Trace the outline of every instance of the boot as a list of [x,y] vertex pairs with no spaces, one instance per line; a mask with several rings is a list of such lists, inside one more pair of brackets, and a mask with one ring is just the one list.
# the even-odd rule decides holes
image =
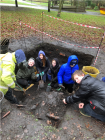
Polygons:
[[84,110],[84,108],[82,108],[81,110],[80,108],[80,113],[85,116],[88,117],[92,117],[87,114],[86,113]]

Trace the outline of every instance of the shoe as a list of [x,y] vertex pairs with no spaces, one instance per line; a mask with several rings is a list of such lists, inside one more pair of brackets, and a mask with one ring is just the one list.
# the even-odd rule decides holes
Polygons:
[[89,115],[85,113],[84,109],[82,109],[84,108],[80,109],[80,113],[85,116],[88,117],[92,117],[90,116]]

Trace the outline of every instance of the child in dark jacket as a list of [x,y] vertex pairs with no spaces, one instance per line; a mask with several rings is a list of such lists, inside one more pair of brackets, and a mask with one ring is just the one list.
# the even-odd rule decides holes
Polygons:
[[58,82],[57,75],[59,71],[60,68],[58,59],[56,58],[55,57],[52,61],[52,64],[50,68],[50,73],[52,78],[51,81],[51,87],[57,88],[58,86]]
[[70,57],[69,55],[68,62],[62,65],[59,71],[57,76],[58,78],[58,82],[59,86],[63,86],[61,85],[65,86],[65,89],[69,90],[67,91],[71,93],[73,91],[73,87],[74,81],[72,79],[72,74],[77,70],[79,70],[78,63],[78,59],[76,55],[71,55]]
[[18,71],[16,77],[18,84],[25,88],[27,88],[27,86],[31,84],[33,80],[36,80],[37,78],[37,74],[35,74],[36,70],[35,72],[35,66],[34,68],[35,62],[34,58],[30,58],[28,61],[27,63],[27,61],[23,63],[21,67]]
[[45,83],[46,81],[46,75],[48,70],[50,66],[50,63],[44,52],[45,51],[40,50],[38,54],[38,57],[36,59],[36,68],[39,74],[38,81],[41,79],[42,76],[42,79]]
[[79,87],[77,91],[76,91],[74,95],[69,96],[62,100],[66,104],[72,104],[78,102],[82,101],[81,102],[80,104],[79,102],[80,113],[87,117],[91,116],[104,122],[105,122],[105,82],[103,82],[95,78],[94,78],[87,74],[88,75],[84,75],[84,73],[80,70],[78,70],[74,72],[72,76],[73,80],[77,82],[75,83],[78,83]]

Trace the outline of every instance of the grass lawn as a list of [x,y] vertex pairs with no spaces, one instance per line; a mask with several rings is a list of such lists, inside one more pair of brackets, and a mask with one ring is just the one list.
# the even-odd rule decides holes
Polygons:
[[[4,0],[0,1],[0,3],[11,4],[15,4],[15,0]],[[22,5],[31,5],[33,4],[21,3],[23,2],[18,2],[18,6],[19,4]]]
[[100,13],[100,10],[85,10],[91,12],[96,12]]
[[[48,5],[47,1],[46,3],[42,2],[34,2],[32,1],[33,4],[35,4],[43,6],[48,6]],[[26,0],[26,2],[30,2],[31,4],[31,1]]]
[[[97,29],[93,29],[75,25],[73,24],[63,22],[43,15],[43,31],[58,38],[66,41],[67,40],[81,44],[86,44],[92,46],[99,46],[99,44],[100,42],[105,29],[105,17],[103,16],[97,16],[81,14],[71,13],[62,12],[60,18],[68,21],[73,22],[94,26],[102,28],[101,30]],[[1,34],[2,38],[6,37],[11,38],[18,38],[22,37],[22,32],[19,23],[19,19],[20,19],[25,23],[33,27],[38,30],[42,31],[42,14],[41,16],[42,10],[32,9],[26,8],[22,8],[20,11],[18,7],[18,10],[12,11],[2,11],[1,9],[1,26],[2,26],[1,30]],[[27,26],[22,25],[22,28],[25,36],[35,35],[37,36],[41,36],[41,34],[34,31],[29,28],[25,27]],[[57,17],[57,11],[55,11],[47,12],[47,10],[43,10],[44,14],[49,14],[50,16]],[[102,45],[104,48],[105,44],[105,38]]]

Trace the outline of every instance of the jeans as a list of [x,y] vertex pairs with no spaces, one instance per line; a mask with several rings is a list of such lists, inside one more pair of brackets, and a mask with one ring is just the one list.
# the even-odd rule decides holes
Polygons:
[[89,115],[95,118],[104,122],[105,122],[105,116],[103,115],[98,114],[92,110],[89,104],[86,104],[84,107],[84,111]]

